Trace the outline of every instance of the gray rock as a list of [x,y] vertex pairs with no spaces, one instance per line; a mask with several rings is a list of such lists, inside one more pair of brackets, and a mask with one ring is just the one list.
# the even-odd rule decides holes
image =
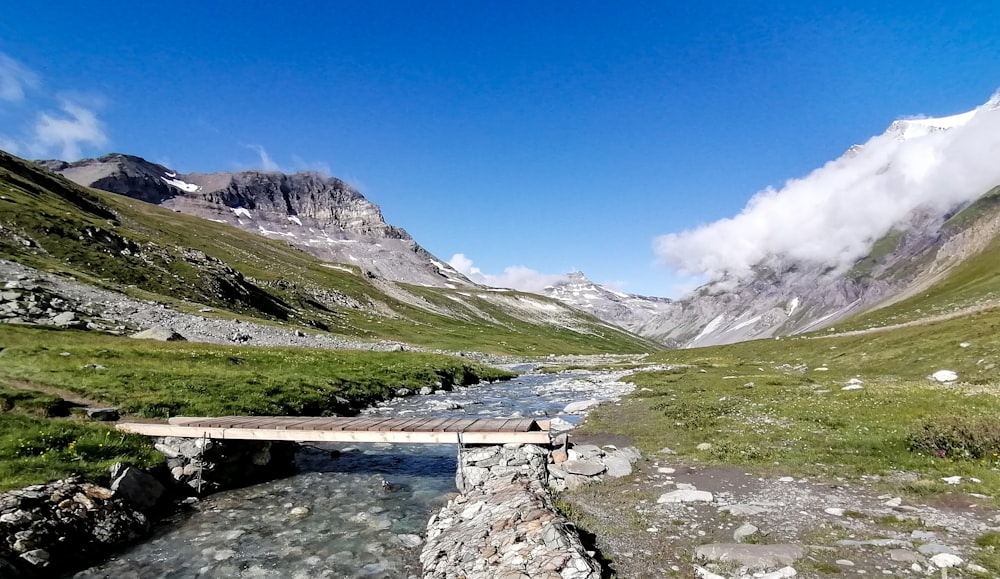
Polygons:
[[696,490],[677,490],[663,494],[657,499],[657,503],[663,504],[669,503],[704,502],[712,502],[714,498],[711,492]]
[[738,543],[742,543],[747,539],[755,535],[759,532],[759,528],[749,523],[745,523],[734,531],[733,538]]
[[888,552],[890,560],[898,562],[907,562],[905,563],[922,562],[925,558],[915,552],[905,549],[893,549]]
[[925,556],[931,556],[942,553],[957,555],[959,551],[950,546],[938,543],[928,543],[918,547],[918,551]]
[[168,328],[157,326],[139,332],[131,335],[132,338],[139,339],[149,339],[161,341],[186,341],[186,338],[173,330]]
[[734,516],[752,516],[766,512],[767,512],[768,508],[760,505],[740,504],[722,506],[718,510],[721,512],[728,512]]
[[72,324],[76,321],[76,316],[74,312],[61,312],[51,319],[53,323],[58,326],[66,326]]
[[583,412],[597,405],[601,402],[593,398],[588,400],[578,401],[568,404],[563,410],[563,414],[574,414]]
[[804,556],[805,552],[804,548],[798,545],[786,544],[760,545],[746,544],[710,544],[699,546],[696,550],[695,559],[719,562],[728,561],[733,561],[752,569],[757,569],[790,565]]
[[89,419],[97,421],[117,421],[120,417],[120,412],[118,408],[86,408],[86,414]]
[[572,458],[575,452],[576,458],[584,460],[596,457],[600,457],[604,455],[604,451],[598,446],[590,444],[586,444],[582,445],[574,445],[570,447],[570,455]]
[[913,548],[912,542],[896,539],[884,538],[882,539],[860,540],[853,540],[849,539],[837,541],[837,544],[843,546],[867,546],[882,547]]
[[48,567],[50,556],[47,550],[41,549],[35,549],[21,554],[20,557],[33,566],[38,567]]
[[619,478],[627,476],[631,474],[633,470],[631,462],[628,459],[621,456],[613,455],[609,455],[602,459],[606,467],[608,475],[615,478]]
[[561,469],[570,474],[585,476],[596,476],[606,471],[606,466],[596,461],[574,460],[569,460],[560,464]]
[[116,463],[111,469],[111,475],[112,481],[110,487],[115,497],[120,498],[139,510],[145,511],[153,507],[163,495],[165,488],[156,478],[145,472],[130,466],[125,466],[121,463]]

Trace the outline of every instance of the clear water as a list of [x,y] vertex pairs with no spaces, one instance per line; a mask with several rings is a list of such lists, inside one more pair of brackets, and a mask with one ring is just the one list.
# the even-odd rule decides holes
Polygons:
[[[455,492],[456,446],[450,445],[331,444],[303,448],[297,456],[298,474],[292,477],[213,495],[194,505],[193,510],[164,523],[151,538],[102,565],[77,573],[76,578],[198,578],[219,577],[344,578],[348,577],[399,578],[420,577],[419,555],[427,519]],[[579,417],[559,415],[565,405],[576,400],[617,398],[631,387],[616,381],[620,374],[575,373],[544,375],[527,374],[511,382],[465,388],[450,392],[400,399],[370,410],[371,414],[393,416],[559,416],[574,423]]]

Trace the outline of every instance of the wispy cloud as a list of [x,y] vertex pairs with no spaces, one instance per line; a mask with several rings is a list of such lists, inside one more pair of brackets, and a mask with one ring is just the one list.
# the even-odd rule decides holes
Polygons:
[[[791,180],[779,189],[769,188],[756,194],[738,215],[683,232],[664,235],[654,241],[654,250],[661,261],[683,274],[706,275],[712,279],[745,276],[755,264],[774,262],[812,262],[845,270],[869,251],[872,244],[915,210],[925,208],[940,212],[979,196],[1000,182],[1000,111],[993,100],[957,123],[955,118],[902,121],[895,129],[869,140],[859,151],[831,162],[803,178]],[[947,130],[936,130],[934,126],[950,126]]]
[[7,101],[19,101],[25,99],[28,90],[38,87],[40,83],[39,76],[19,62],[6,54],[0,52],[0,100]]
[[75,160],[81,158],[81,150],[83,146],[105,147],[108,141],[103,124],[97,117],[96,113],[92,110],[70,101],[64,101],[61,106],[62,114],[47,112],[40,113],[33,130],[33,136],[28,148],[37,156],[43,156],[53,151],[59,151],[60,158],[64,160]]
[[18,126],[0,126],[0,144],[0,148],[15,154],[31,155],[37,158],[57,156],[64,160],[75,160],[80,158],[87,147],[106,147],[109,141],[104,124],[97,115],[103,99],[77,92],[65,92],[50,94],[42,90],[41,77],[29,68],[6,54],[0,52],[0,102],[18,103],[18,119],[34,119]]
[[259,160],[259,166],[262,171],[275,171],[280,172],[282,171],[281,167],[277,164],[262,145],[256,144],[250,144],[246,146],[253,150],[258,154]]
[[475,266],[473,261],[463,254],[457,253],[447,262],[454,268],[465,275],[474,282],[494,287],[510,288],[528,292],[539,293],[547,286],[566,279],[566,275],[544,274],[525,266],[510,266],[505,268],[503,274],[491,274],[485,273]]

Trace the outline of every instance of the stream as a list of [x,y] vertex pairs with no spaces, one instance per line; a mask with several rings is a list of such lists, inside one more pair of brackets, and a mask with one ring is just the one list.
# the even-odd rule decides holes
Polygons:
[[[193,505],[190,512],[178,515],[158,526],[150,538],[101,565],[75,574],[76,579],[116,578],[121,579],[162,577],[177,579],[218,577],[303,579],[360,577],[377,578],[420,578],[419,556],[427,520],[455,493],[456,445],[374,444],[326,444],[302,447],[297,456],[298,473],[291,477],[208,496]],[[574,401],[618,399],[633,387],[619,381],[624,372],[577,372],[557,374],[524,374],[515,380],[393,400],[365,412],[380,416],[497,417],[558,417],[575,424],[580,417],[561,414],[566,405]]]

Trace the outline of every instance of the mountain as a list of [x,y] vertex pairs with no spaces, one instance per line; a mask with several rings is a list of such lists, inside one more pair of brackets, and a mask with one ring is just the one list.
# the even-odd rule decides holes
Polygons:
[[[613,352],[649,352],[658,346],[545,296],[476,286],[456,278],[453,288],[392,281],[352,262],[334,263],[320,259],[281,240],[272,239],[229,225],[163,208],[168,196],[180,203],[224,206],[246,180],[273,184],[301,182],[278,174],[239,174],[217,178],[228,185],[215,189],[206,178],[183,176],[191,181],[159,174],[133,171],[134,182],[150,185],[142,194],[153,196],[155,179],[173,179],[156,204],[117,194],[81,186],[38,165],[0,151],[0,260],[59,275],[68,282],[109,290],[164,308],[225,320],[243,320],[295,329],[306,338],[311,334],[371,341],[388,340],[427,349],[530,355]],[[358,236],[395,235],[403,242],[402,233],[388,225],[354,192],[343,190],[344,203],[357,209],[352,218],[333,201],[307,202],[308,196],[277,188],[273,196],[242,197],[237,203],[254,202],[250,215],[275,220],[286,197],[297,215],[303,223],[316,223],[345,236],[354,230]],[[66,303],[75,297],[40,295],[29,300],[23,296],[0,307],[0,319],[26,319],[11,308],[31,316],[45,315],[43,309],[27,303]],[[301,175],[297,177],[332,196],[335,180]],[[118,157],[111,160],[115,166],[134,158]]]
[[[848,239],[867,248],[859,257],[843,260],[844,251],[826,258],[807,255],[800,248],[763,255],[746,271],[723,271],[708,283],[676,301],[625,295],[594,285],[579,274],[566,283],[547,288],[544,293],[669,347],[698,347],[814,331],[850,320],[851,328],[903,321],[914,316],[882,317],[879,311],[891,311],[893,304],[917,296],[952,276],[954,269],[990,250],[1000,230],[1000,186],[999,163],[1000,93],[976,110],[948,117],[900,120],[892,123],[885,132],[863,145],[855,145],[804,181],[807,185],[824,186],[824,179],[850,177],[850,189],[861,191],[892,187],[891,203],[921,187],[922,196],[898,217],[887,221],[885,209],[877,204],[869,208],[862,199],[850,209],[856,222],[884,222],[884,228],[871,238]],[[935,302],[933,313],[942,315],[982,303],[982,294],[969,294],[968,298]],[[815,242],[806,235],[796,235],[804,246]],[[803,224],[812,221],[807,214],[794,217]],[[880,320],[862,323],[854,320]]]
[[563,280],[544,289],[542,294],[559,300],[578,309],[588,312],[601,319],[635,333],[639,331],[651,320],[675,308],[673,300],[666,298],[641,296],[615,291],[592,282],[580,271],[568,273]]
[[327,261],[356,265],[388,280],[443,287],[472,287],[473,283],[420,246],[401,228],[386,223],[379,207],[341,180],[307,171],[289,175],[278,172],[255,171],[182,174],[135,156],[114,153],[95,159],[86,159],[70,163],[56,160],[37,161],[39,165],[63,175],[78,184],[123,195],[183,213],[234,226],[269,238],[282,240]]

